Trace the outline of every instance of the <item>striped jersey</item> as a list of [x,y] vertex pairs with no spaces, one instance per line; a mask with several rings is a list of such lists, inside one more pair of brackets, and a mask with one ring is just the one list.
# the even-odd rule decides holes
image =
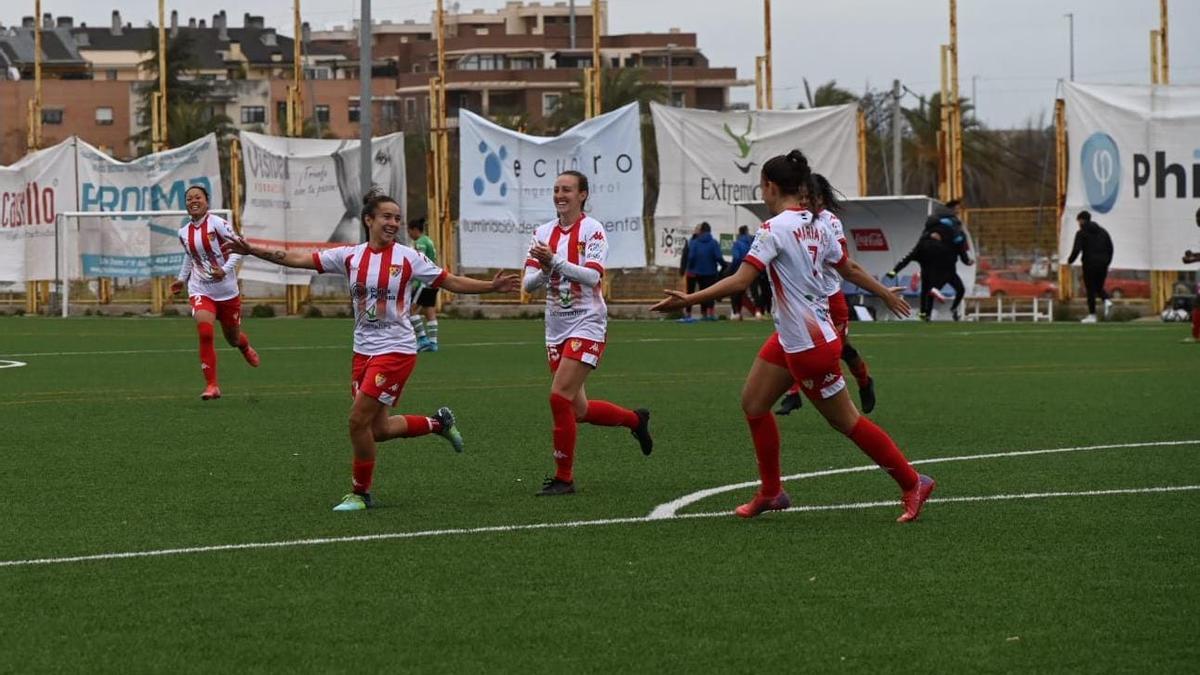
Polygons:
[[[835,240],[844,252],[847,247],[842,223],[838,216],[827,210],[822,210],[817,216],[818,224],[830,230]],[[822,272],[822,277],[825,283],[824,289],[827,297],[838,293],[842,288],[842,276],[831,266],[827,265]]]
[[[190,263],[190,270],[185,266],[180,278],[188,277],[188,296],[202,295],[217,301],[228,300],[238,296],[239,290],[236,275],[236,265],[242,256],[234,254],[228,256],[221,248],[222,243],[235,237],[235,233],[227,221],[210,213],[198,222],[189,221],[179,228],[178,236]],[[225,268],[226,276],[219,281],[213,279],[212,269]]]
[[[551,273],[546,284],[545,336],[547,344],[559,344],[571,337],[583,338],[599,342],[606,341],[607,309],[600,284],[587,288],[560,275]],[[542,242],[568,262],[596,270],[603,276],[608,249],[604,225],[583,213],[580,218],[568,228],[561,227],[557,218],[535,229],[534,240]],[[537,260],[530,258],[525,261],[526,267],[541,268]]]
[[365,243],[354,246],[343,246],[312,253],[313,261],[318,272],[344,274],[348,279],[355,322],[353,352],[367,356],[389,353],[413,354],[417,352],[416,338],[408,318],[410,311],[410,294],[406,291],[413,282],[419,281],[433,288],[439,287],[448,273],[411,248],[394,242],[383,249],[375,250]]
[[835,239],[832,230],[814,221],[812,212],[796,208],[786,210],[764,223],[757,233],[745,262],[768,274],[774,295],[774,321],[783,349],[789,353],[805,351],[837,339],[838,334],[830,319],[825,271],[828,266],[840,264],[846,254]]

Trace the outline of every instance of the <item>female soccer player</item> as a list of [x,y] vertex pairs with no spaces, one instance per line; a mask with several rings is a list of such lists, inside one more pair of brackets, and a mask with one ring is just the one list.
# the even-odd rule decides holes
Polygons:
[[260,363],[259,357],[240,327],[241,298],[236,276],[237,266],[242,256],[226,254],[222,247],[235,238],[236,234],[227,221],[209,212],[209,194],[203,186],[193,185],[185,192],[185,203],[191,221],[179,228],[178,236],[186,254],[178,276],[171,286],[172,295],[178,294],[187,284],[189,302],[199,335],[201,368],[207,384],[200,398],[206,400],[221,398],[217,377],[217,362],[214,341],[214,320],[219,321],[225,338],[230,345],[238,348],[250,366],[257,367]]
[[859,412],[849,398],[840,370],[841,341],[830,317],[822,270],[825,264],[832,265],[844,278],[876,294],[896,315],[905,316],[911,311],[904,299],[895,296],[846,255],[829,229],[816,222],[805,202],[814,191],[807,159],[797,150],[775,157],[764,164],[761,173],[762,196],[771,213],[777,214],[761,226],[740,271],[707,289],[690,295],[668,290],[666,298],[651,309],[663,312],[747,288],[760,270],[766,270],[776,295],[775,332],[763,345],[747,377],[742,393],[742,406],[753,438],[762,486],[754,498],[734,511],[743,519],[790,507],[790,500],[780,483],[780,435],[769,406],[795,382],[799,381],[806,396],[833,427],[844,434],[893,477],[902,489],[903,514],[897,519],[902,523],[916,519],[935,484],[931,478],[917,474],[889,436]]
[[474,294],[515,291],[520,283],[517,274],[498,272],[490,282],[449,274],[409,247],[397,243],[397,235],[403,227],[399,205],[390,197],[374,190],[365,195],[361,216],[369,241],[355,246],[342,246],[311,253],[257,248],[239,237],[230,246],[235,252],[252,255],[283,266],[347,275],[355,321],[351,385],[353,401],[349,419],[350,441],[353,449],[352,490],[333,510],[338,511],[363,510],[373,505],[370,493],[377,451],[376,443],[396,438],[438,434],[447,439],[458,453],[464,446],[451,409],[442,406],[433,416],[400,415],[389,416],[387,408],[395,406],[416,363],[417,346],[408,317],[411,299],[406,287],[416,279],[431,288],[444,287],[455,293]]
[[[842,279],[835,269],[827,265],[821,272],[829,302],[830,317],[842,342],[841,358],[848,366],[858,385],[863,414],[869,414],[874,408],[876,403],[873,379],[869,374],[866,362],[848,340],[850,313],[849,306],[842,289]],[[819,210],[817,217],[819,223],[830,229],[835,240],[845,253],[849,255],[842,224],[838,215],[841,209],[841,204],[831,183],[822,174],[814,174],[813,178],[816,194],[815,204]],[[801,407],[802,401],[798,382],[785,395],[776,414],[785,415]]]
[[546,479],[538,496],[555,496],[575,493],[573,468],[578,422],[602,426],[623,426],[630,429],[645,456],[651,455],[653,444],[649,429],[649,411],[645,409],[629,410],[602,400],[588,400],[584,386],[588,374],[598,366],[606,345],[607,310],[600,285],[608,250],[604,226],[583,212],[589,189],[587,177],[578,171],[566,171],[556,178],[553,197],[557,218],[537,228],[525,267],[523,284],[527,293],[546,286],[546,344],[548,363],[553,376],[549,401],[553,419],[553,442],[556,471],[554,477]]

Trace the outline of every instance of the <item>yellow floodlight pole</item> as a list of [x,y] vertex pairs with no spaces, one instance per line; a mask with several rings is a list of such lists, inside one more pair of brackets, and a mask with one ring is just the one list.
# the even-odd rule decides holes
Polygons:
[[[165,26],[165,0],[158,0],[158,72],[159,86],[158,97],[151,101],[155,111],[152,115],[152,147],[155,152],[160,152],[168,148],[169,140],[167,109],[167,40]],[[157,130],[153,123],[155,114],[157,118]]]
[[758,54],[755,58],[755,108],[761,111],[764,107],[764,83],[763,79],[764,57]]
[[42,61],[41,0],[35,0],[35,22],[34,29],[35,49],[34,72],[35,77],[34,96],[30,108],[29,131],[27,146],[34,150],[41,148],[42,140]]
[[[1060,98],[1055,100],[1055,148],[1056,170],[1056,221],[1059,225],[1058,236],[1055,241],[1060,241],[1062,234],[1061,225],[1064,216],[1067,187],[1067,161],[1068,153],[1065,111],[1065,100]],[[1070,265],[1059,265],[1059,300],[1068,301],[1072,296],[1072,277]]]
[[773,84],[771,26],[771,9],[770,0],[764,0],[764,54],[763,58],[764,66],[764,90],[766,109],[773,110]]
[[944,202],[951,200],[950,177],[950,153],[948,147],[949,92],[947,67],[948,55],[948,45],[942,44],[940,48],[940,92],[938,146],[939,165],[938,175],[939,181],[939,199]]
[[592,0],[592,69],[591,73],[592,79],[591,93],[592,97],[592,113],[594,117],[603,113],[602,91],[601,30],[602,13],[600,4],[600,0]]
[[[293,62],[292,83],[287,87],[286,118],[285,134],[290,137],[300,137],[303,133],[303,103],[302,84],[303,78],[301,13],[300,0],[293,0]],[[308,300],[309,286],[305,284],[287,284],[285,288],[285,305],[287,314],[292,315],[299,314],[301,305]],[[234,202],[234,214],[237,215],[236,202]],[[232,167],[235,177],[237,168]]]
[[857,112],[857,139],[858,161],[858,174],[859,196],[867,196],[868,186],[867,145],[867,131],[866,116],[864,111],[860,109]]
[[959,90],[958,55],[957,0],[949,0],[949,17],[950,39],[949,51],[950,63],[951,104],[950,115],[950,141],[949,145],[952,171],[949,181],[951,188],[952,199],[961,199],[964,191],[962,129],[961,104]]
[[1160,64],[1161,72],[1160,79],[1162,84],[1170,84],[1170,78],[1169,53],[1168,28],[1168,0],[1160,0],[1160,29],[1161,57]]

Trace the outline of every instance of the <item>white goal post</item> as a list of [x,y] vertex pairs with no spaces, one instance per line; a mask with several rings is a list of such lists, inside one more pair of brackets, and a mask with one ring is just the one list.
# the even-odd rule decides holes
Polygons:
[[[74,241],[78,244],[79,220],[83,218],[100,218],[104,219],[123,218],[183,218],[191,215],[184,211],[68,211],[57,213],[55,219],[56,276],[56,282],[59,287],[59,296],[61,300],[61,317],[69,317],[70,283],[69,277],[71,266],[68,232],[69,228],[64,226],[64,218],[74,218],[76,223],[75,231],[76,237]],[[228,209],[211,209],[208,211],[232,222],[232,211]]]

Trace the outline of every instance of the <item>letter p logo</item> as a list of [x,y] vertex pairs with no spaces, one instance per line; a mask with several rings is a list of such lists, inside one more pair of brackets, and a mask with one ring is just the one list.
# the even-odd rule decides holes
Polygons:
[[1113,207],[1118,196],[1121,176],[1120,157],[1116,143],[1107,133],[1097,132],[1089,137],[1082,146],[1080,166],[1088,204],[1099,213],[1108,213]]

